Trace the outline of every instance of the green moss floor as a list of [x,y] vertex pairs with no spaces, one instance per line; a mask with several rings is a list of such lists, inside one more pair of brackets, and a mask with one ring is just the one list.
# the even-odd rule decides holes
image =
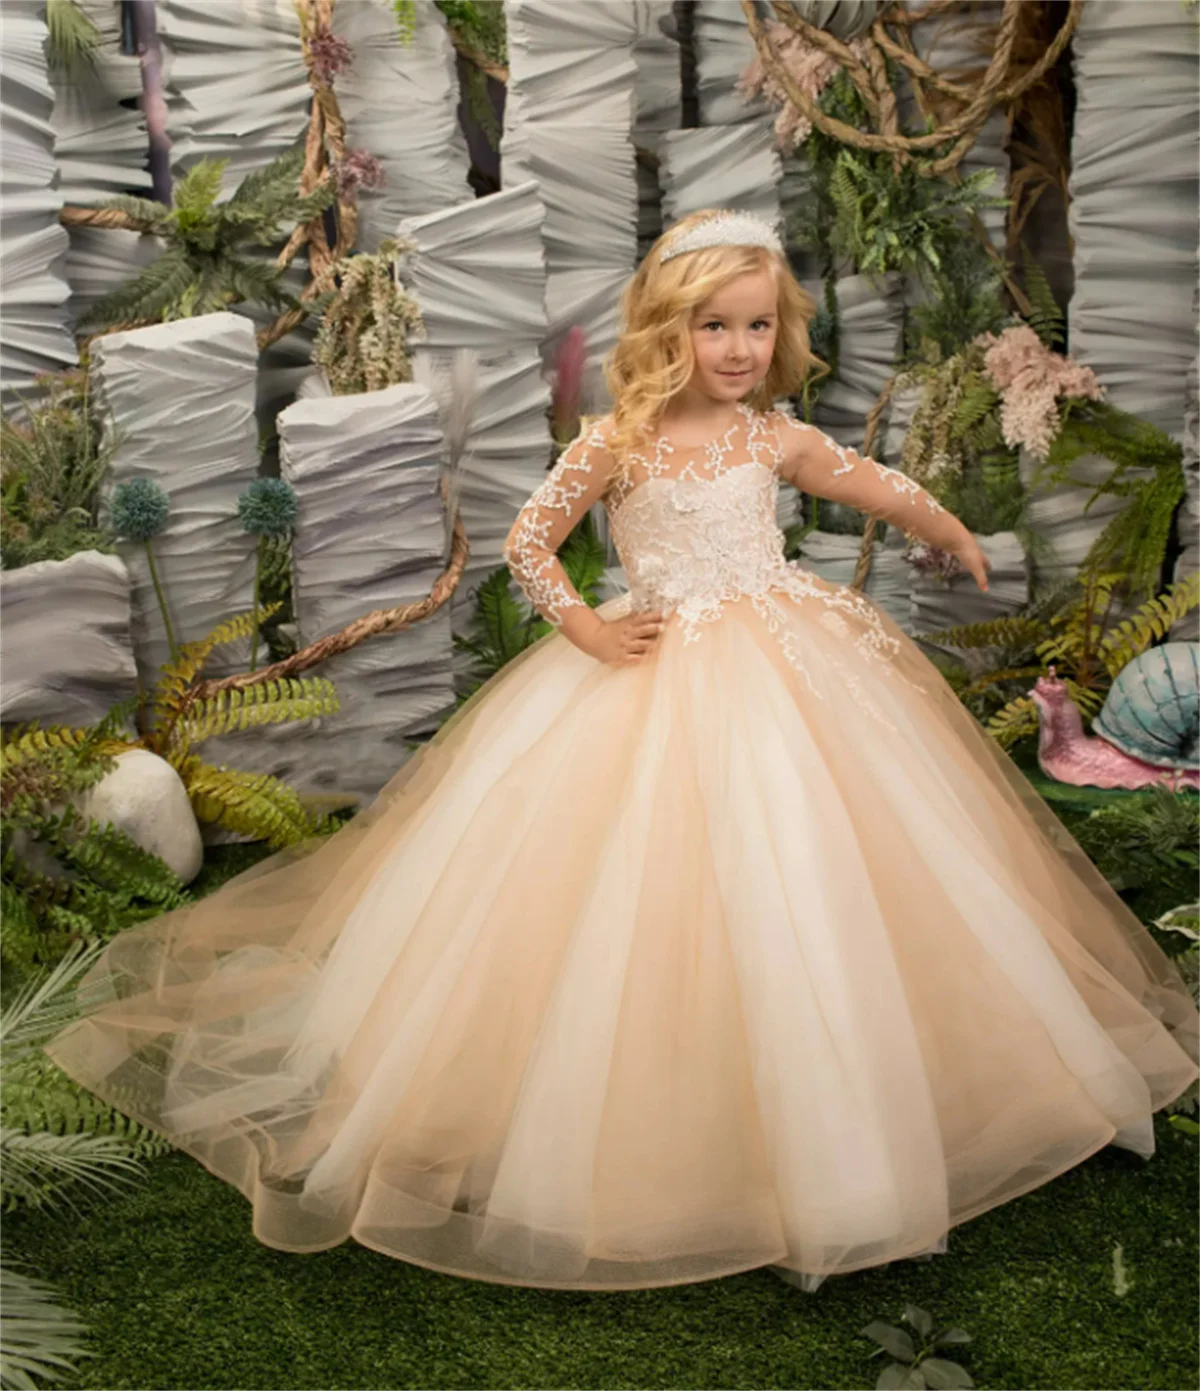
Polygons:
[[266,1248],[253,1239],[247,1200],[180,1152],[152,1161],[143,1184],[126,1195],[69,1217],[23,1212],[5,1225],[9,1256],[28,1257],[88,1324],[91,1357],[68,1386],[95,1388],[818,1388],[872,1388],[881,1365],[860,1330],[874,1318],[896,1323],[910,1301],[973,1334],[959,1358],[983,1388],[1191,1388],[1197,1385],[1197,1140],[1177,1131],[1158,1115],[1158,1151],[1149,1162],[1111,1146],[1048,1184],[952,1230],[949,1254],[829,1279],[815,1294],[803,1294],[765,1269],[688,1286],[610,1293],[540,1290],[459,1279],[388,1258],[352,1243],[316,1255],[291,1255]]

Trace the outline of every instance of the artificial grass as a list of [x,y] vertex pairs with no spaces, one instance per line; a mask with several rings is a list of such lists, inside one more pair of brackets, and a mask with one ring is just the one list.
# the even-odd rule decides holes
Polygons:
[[[1197,1380],[1197,1143],[1156,1115],[1157,1153],[1149,1162],[1112,1145],[1050,1183],[952,1230],[948,1254],[831,1278],[814,1294],[804,1294],[765,1269],[697,1284],[639,1291],[593,1293],[504,1286],[443,1275],[350,1244],[312,1255],[291,1255],[262,1246],[251,1234],[249,1205],[241,1195],[180,1152],[153,1161],[141,1186],[75,1217],[27,1211],[7,1218],[8,1255],[28,1257],[87,1323],[93,1352],[68,1384],[82,1388],[324,1388],[872,1388],[882,1362],[860,1330],[875,1317],[895,1324],[910,1301],[972,1334],[974,1342],[954,1353],[982,1388],[1154,1388],[1158,1391],[1195,1387]],[[1115,1280],[1113,1252],[1123,1249],[1124,1281]]]

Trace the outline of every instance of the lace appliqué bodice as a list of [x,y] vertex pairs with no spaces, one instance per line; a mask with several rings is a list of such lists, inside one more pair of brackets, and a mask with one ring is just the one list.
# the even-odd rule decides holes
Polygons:
[[[627,452],[604,500],[610,529],[630,587],[617,613],[654,609],[675,614],[686,644],[700,640],[704,625],[718,620],[729,602],[748,598],[779,642],[787,661],[804,676],[812,692],[824,698],[806,667],[796,624],[776,597],[781,593],[798,600],[817,600],[825,607],[820,622],[843,637],[853,632],[854,647],[865,659],[888,666],[900,643],[883,628],[877,608],[862,594],[846,586],[827,587],[784,554],[785,539],[777,523],[778,469],[783,450],[776,424],[766,415],[740,405],[741,418],[726,436],[698,449],[677,449],[660,437],[645,453]],[[851,666],[835,662],[844,681],[865,708],[894,729],[884,713],[868,698]],[[875,465],[882,472],[911,483],[904,474]]]

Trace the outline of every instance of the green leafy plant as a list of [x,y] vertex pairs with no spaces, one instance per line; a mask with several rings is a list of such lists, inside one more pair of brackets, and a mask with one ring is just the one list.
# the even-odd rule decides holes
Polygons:
[[[999,665],[974,677],[958,694],[965,700],[1000,684],[1019,683],[1025,687],[1052,663],[1087,724],[1098,713],[1116,675],[1131,660],[1165,635],[1178,619],[1200,603],[1200,576],[1192,575],[1167,587],[1166,593],[1146,601],[1133,615],[1110,627],[1107,617],[1116,591],[1126,578],[1119,572],[1084,574],[1068,591],[1070,597],[1033,613],[1004,617],[976,624],[955,626],[923,635],[928,642],[961,650],[995,648],[1002,656]],[[987,720],[987,730],[1005,749],[1028,737],[1036,737],[1040,723],[1033,699],[1023,691],[1000,706]]]
[[926,1310],[910,1304],[906,1306],[901,1318],[914,1332],[875,1319],[861,1332],[879,1346],[873,1357],[887,1353],[893,1360],[882,1369],[875,1384],[880,1391],[884,1388],[931,1388],[935,1391],[954,1391],[958,1388],[972,1388],[975,1384],[967,1370],[958,1363],[939,1356],[939,1350],[964,1346],[972,1340],[968,1332],[956,1326],[936,1331],[933,1317]]
[[[455,648],[469,653],[476,659],[469,684],[458,696],[456,708],[514,657],[552,630],[552,625],[527,604],[514,595],[512,578],[507,566],[502,565],[489,573],[476,589],[476,610],[470,634],[453,634]],[[605,548],[597,536],[590,515],[585,515],[560,547],[558,557],[569,579],[586,603],[593,607],[599,602],[599,587],[606,565]]]
[[905,437],[899,467],[926,487],[975,533],[985,535],[1011,530],[1017,533],[1028,552],[1041,556],[1046,548],[1026,522],[1027,495],[1020,478],[1018,451],[1005,442],[999,420],[1001,396],[985,372],[985,343],[972,340],[949,356],[942,355],[940,346],[926,339],[923,360],[911,362],[897,374],[896,388],[919,387],[920,395]]
[[[290,542],[298,510],[298,503],[294,489],[283,479],[261,477],[252,481],[237,499],[239,520],[244,531],[255,536],[257,549],[252,611],[257,614],[263,590],[290,574],[291,553]],[[254,672],[257,664],[258,626],[256,621],[251,630],[249,671]]]
[[[1154,919],[1152,926],[1164,943],[1171,941],[1182,942],[1182,946],[1172,951],[1168,948],[1174,965],[1191,991],[1194,1002],[1200,1009],[1200,902],[1188,902],[1173,907]],[[1195,1118],[1200,1112],[1200,1081],[1196,1081],[1167,1107],[1168,1121],[1175,1129],[1192,1136],[1200,1135],[1200,1126]],[[1186,848],[1194,857],[1198,836],[1194,826]],[[1193,871],[1190,883],[1194,888],[1195,876]]]
[[1073,828],[1073,835],[1114,888],[1123,893],[1150,887],[1174,900],[1196,883],[1200,868],[1200,797],[1175,793],[1163,784],[1151,784],[1142,798],[1120,798],[1094,810]]
[[120,723],[127,712],[128,702],[88,731],[43,730],[35,724],[9,727],[0,737],[0,960],[18,968],[56,960],[76,942],[106,940],[123,928],[191,900],[181,882],[161,859],[141,847],[120,829],[83,815],[70,799],[94,786],[113,767]]
[[172,205],[124,194],[104,200],[99,206],[123,211],[147,232],[165,239],[165,253],[114,292],[97,302],[81,322],[91,325],[174,320],[212,312],[242,301],[277,309],[312,308],[312,302],[302,302],[283,288],[283,272],[272,262],[251,258],[245,248],[270,245],[278,238],[281,225],[291,228],[314,218],[333,202],[337,192],[333,180],[324,180],[306,195],[298,191],[305,153],[302,146],[282,154],[263,169],[248,174],[227,202],[217,203],[227,159],[203,159],[173,186]]
[[986,254],[978,242],[971,237],[944,238],[939,249],[940,266],[926,268],[924,279],[928,290],[927,302],[912,306],[905,326],[906,342],[910,345],[904,359],[909,363],[921,360],[921,355],[934,346],[942,357],[951,357],[984,332],[998,332],[1009,316],[1002,300],[1004,273],[1002,266]]
[[1065,316],[1055,297],[1044,271],[1026,245],[1022,243],[1021,250],[1026,293],[1032,306],[1026,320],[1038,335],[1039,339],[1050,349],[1058,351],[1065,342]]
[[[1081,507],[1085,515],[1100,497],[1111,495],[1127,498],[1127,503],[1112,517],[1090,547],[1080,566],[1085,571],[1105,568],[1123,570],[1132,593],[1152,594],[1164,559],[1173,516],[1186,491],[1181,445],[1157,426],[1102,401],[1068,400],[1063,406],[1061,427],[1044,461],[1030,479],[1031,485],[1053,486],[1068,481],[1089,494]],[[1114,470],[1097,485],[1073,476],[1069,468],[1080,456],[1096,454],[1114,462]],[[1131,469],[1148,471],[1146,477],[1127,477]]]
[[[502,0],[434,0],[461,46],[480,55],[500,69],[508,63],[505,10]],[[499,149],[501,130],[488,92],[486,71],[476,61],[465,64],[466,81],[465,94],[469,112],[479,125],[493,150]],[[400,9],[414,4],[416,0],[394,0],[399,18]]]
[[114,490],[110,505],[110,517],[114,532],[123,539],[143,545],[167,637],[172,660],[178,657],[178,648],[170,615],[151,544],[152,540],[165,529],[169,516],[170,503],[167,493],[154,479],[138,477],[121,481]]
[[833,247],[852,257],[861,273],[937,271],[942,268],[947,246],[963,237],[961,215],[988,207],[1007,206],[1008,198],[987,197],[984,191],[996,177],[993,169],[976,170],[957,184],[921,176],[914,161],[906,161],[897,172],[887,156],[872,156],[842,147],[828,185],[836,214],[830,233]]
[[[265,773],[252,773],[206,763],[195,750],[202,742],[217,736],[335,713],[340,708],[333,682],[323,678],[276,678],[206,693],[201,678],[202,669],[216,647],[247,638],[256,622],[260,624],[274,609],[262,608],[236,616],[221,624],[201,640],[180,645],[177,658],[163,666],[157,686],[138,701],[138,733],[109,730],[95,742],[100,754],[114,754],[130,748],[144,748],[164,758],[180,774],[198,820],[284,847],[335,828],[336,818],[312,815],[300,795],[281,780]],[[24,732],[8,746],[12,762],[27,761],[52,748],[76,748],[94,737],[94,731],[58,726]]]
[[[30,976],[0,1013],[0,1198],[5,1212],[21,1207],[76,1207],[76,1196],[100,1197],[126,1189],[141,1177],[144,1159],[171,1149],[169,1143],[85,1092],[51,1064],[41,1045],[88,1008],[87,992],[77,988],[103,948],[78,944],[51,970]],[[0,1296],[5,1310],[0,1330],[0,1386],[27,1389],[74,1372],[79,1358],[90,1355],[82,1344],[83,1323],[61,1304],[53,1287],[6,1261],[0,1267]]]
[[99,521],[100,489],[110,473],[112,458],[121,436],[119,430],[106,431],[91,392],[87,366],[61,373],[39,375],[34,384],[43,392],[39,400],[16,395],[22,411],[0,415],[0,562],[8,570],[43,560],[62,560],[85,549],[112,553],[116,536]]
[[94,22],[74,0],[47,0],[45,10],[46,36],[46,56],[51,66],[65,72],[77,80],[86,73],[94,69],[101,36]]

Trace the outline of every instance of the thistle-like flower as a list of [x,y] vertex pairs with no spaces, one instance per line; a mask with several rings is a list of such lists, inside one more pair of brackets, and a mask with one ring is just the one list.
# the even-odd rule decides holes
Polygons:
[[118,483],[114,489],[110,505],[111,525],[118,536],[131,541],[148,542],[165,528],[169,514],[169,497],[163,488],[151,478],[136,477]]
[[291,534],[298,514],[298,505],[295,491],[287,481],[279,478],[261,477],[251,481],[237,499],[238,516],[243,530],[258,537],[253,596],[253,624],[250,637],[250,671],[256,671],[259,630],[259,601],[264,579],[264,569],[286,553],[285,539]]
[[257,536],[282,537],[290,533],[295,524],[298,508],[295,491],[287,481],[279,478],[262,477],[254,479],[237,498],[239,521],[244,531]]
[[151,478],[137,477],[119,482],[114,489],[109,508],[111,525],[118,536],[143,545],[173,661],[177,659],[178,649],[168,607],[150,542],[165,528],[169,514],[169,498],[165,490]]

